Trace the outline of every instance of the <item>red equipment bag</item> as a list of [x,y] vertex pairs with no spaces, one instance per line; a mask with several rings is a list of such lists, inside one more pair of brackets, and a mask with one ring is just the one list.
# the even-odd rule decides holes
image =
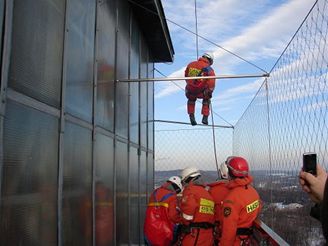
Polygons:
[[[172,193],[165,195],[158,203],[157,201],[149,203],[146,212],[146,216],[144,226],[144,233],[147,244],[154,246],[167,246],[171,245],[173,239],[174,223],[169,220],[168,215],[168,203],[162,202],[169,197],[174,194]],[[156,190],[154,196],[156,200]]]

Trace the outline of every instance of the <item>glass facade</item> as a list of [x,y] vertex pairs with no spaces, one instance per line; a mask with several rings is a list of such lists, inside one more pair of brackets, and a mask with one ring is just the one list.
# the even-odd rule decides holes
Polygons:
[[[134,245],[143,243],[143,220],[149,194],[153,188],[154,112],[153,84],[138,79],[153,77],[154,63],[150,60],[151,52],[143,35],[143,27],[138,24],[134,9],[128,1],[111,0],[105,1],[81,0],[14,0],[6,5],[0,0],[0,16],[10,15],[11,23],[4,22],[0,17],[4,38],[0,41],[11,40],[10,45],[3,46],[1,53],[11,54],[0,62],[7,65],[2,73],[8,75],[1,83],[0,97],[6,99],[0,109],[0,197],[0,245],[86,245]],[[138,80],[129,83],[116,81],[129,78]]]

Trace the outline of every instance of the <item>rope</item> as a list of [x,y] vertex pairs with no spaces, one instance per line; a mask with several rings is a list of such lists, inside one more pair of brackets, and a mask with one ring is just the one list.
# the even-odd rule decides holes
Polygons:
[[[212,114],[213,113],[225,122],[231,126],[230,128],[234,128],[234,126],[230,123],[217,113],[215,112],[211,109],[212,110]],[[171,81],[171,82],[183,91],[184,91],[186,90],[173,81]],[[166,77],[168,77],[157,69],[155,67],[154,70],[155,70],[163,76]],[[201,102],[198,100],[197,98],[197,102]]]
[[196,2],[197,0],[194,1],[195,9],[195,23],[196,39],[196,59],[198,59],[199,55],[198,40],[198,26],[197,11],[197,4]]
[[[219,177],[219,170],[217,157],[216,150],[215,130],[214,125],[214,117],[212,108],[212,104],[209,98],[209,104],[212,114],[211,112],[212,124],[212,128],[213,144],[213,148],[215,159],[216,166],[218,175]],[[197,13],[197,3],[196,5],[197,0],[195,0],[195,21],[196,39],[196,44],[197,58],[195,59],[198,59],[199,50],[198,45],[198,36],[199,38],[198,31]],[[195,245],[198,239],[198,233],[197,235],[197,239],[195,243]]]
[[[213,113],[212,113],[211,114],[212,124],[212,128],[213,144],[214,152],[215,162],[217,170],[218,178],[219,176],[219,169],[217,156],[216,145],[215,130],[213,126],[214,126],[214,118]],[[210,103],[211,112],[214,112],[212,110],[212,104]]]
[[[240,56],[233,52],[229,50],[202,36],[179,24],[171,20],[164,17],[164,19],[168,22],[169,22],[194,35],[195,35],[200,38],[223,50],[228,53],[253,66],[267,74],[267,71],[266,71],[260,67],[253,63]],[[139,4],[132,0],[128,0],[128,2],[129,2],[155,15],[159,16],[159,14],[158,13],[147,8]]]

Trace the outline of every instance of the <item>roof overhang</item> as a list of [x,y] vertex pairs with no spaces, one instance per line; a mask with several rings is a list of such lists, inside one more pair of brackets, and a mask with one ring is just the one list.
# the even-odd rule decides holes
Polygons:
[[164,12],[162,5],[161,0],[129,0],[136,18],[145,37],[149,48],[151,57],[150,56],[151,62],[173,62],[174,51]]

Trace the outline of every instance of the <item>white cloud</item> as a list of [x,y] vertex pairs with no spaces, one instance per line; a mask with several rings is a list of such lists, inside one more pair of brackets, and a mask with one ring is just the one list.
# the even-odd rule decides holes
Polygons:
[[[306,15],[313,3],[307,0],[292,0],[278,7],[267,10],[265,15],[261,15],[262,19],[258,20],[253,16],[254,12],[258,14],[265,7],[269,6],[267,1],[248,1],[230,0],[218,1],[210,0],[203,3],[199,8],[199,20],[198,27],[199,31],[210,30],[206,38],[214,41],[219,39],[217,36],[221,30],[228,32],[235,29],[241,32],[219,44],[229,50],[234,52],[248,60],[254,61],[267,58],[278,57]],[[167,18],[191,29],[194,24],[189,20],[194,20],[194,1],[168,1],[164,3]],[[230,54],[218,48],[214,49],[215,58],[214,69],[222,74],[226,72],[230,73],[236,71],[236,65],[244,62],[237,59]],[[180,88],[172,83],[167,82],[163,89],[154,95],[156,99],[162,98],[178,92]],[[172,33],[171,35],[178,36],[178,39],[185,42],[179,42],[179,45],[189,45],[196,40],[194,36],[190,37],[186,37],[186,33],[171,25]],[[237,95],[238,90],[254,90],[254,86],[259,84],[249,84],[227,92]],[[168,76],[170,77],[183,77],[185,66]],[[241,31],[240,28],[246,26],[240,21],[246,21],[247,18],[251,18],[250,26]],[[180,86],[185,87],[185,81],[176,81]]]

